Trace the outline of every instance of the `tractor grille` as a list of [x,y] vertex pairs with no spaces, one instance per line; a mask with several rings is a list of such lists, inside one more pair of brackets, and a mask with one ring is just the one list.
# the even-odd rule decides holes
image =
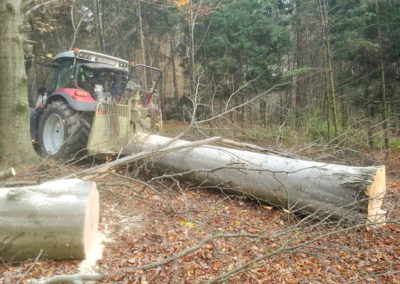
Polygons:
[[102,152],[112,152],[119,151],[128,143],[130,133],[129,128],[129,107],[126,105],[117,104],[114,100],[109,102],[100,102],[97,107],[93,125],[91,131],[88,145],[89,151]]
[[129,107],[126,105],[117,104],[116,102],[112,101],[113,102],[109,102],[105,103],[105,102],[100,103],[97,109],[97,115],[102,115],[118,117],[124,117],[128,118],[129,116]]

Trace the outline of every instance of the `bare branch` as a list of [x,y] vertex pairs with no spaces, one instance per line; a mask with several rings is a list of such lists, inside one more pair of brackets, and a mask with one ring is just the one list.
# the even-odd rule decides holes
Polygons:
[[141,266],[133,267],[137,270],[146,270],[162,266],[180,258],[181,257],[199,249],[205,245],[207,243],[213,240],[224,238],[258,238],[261,236],[250,234],[244,233],[240,233],[238,234],[221,234],[211,235],[207,236],[200,241],[197,245],[190,247],[177,254],[160,261]]
[[25,272],[17,282],[17,284],[20,284],[24,279],[37,263],[39,260],[43,252],[43,250],[40,250],[40,251],[38,255],[33,262],[26,272]]
[[42,3],[38,4],[34,6],[26,12],[26,15],[28,15],[32,13],[34,11],[40,8],[40,7],[48,5],[56,2],[62,1],[64,0],[52,0]]
[[41,280],[33,282],[33,283],[40,284],[47,284],[66,283],[80,283],[83,281],[99,281],[103,280],[105,276],[102,274],[72,274],[70,275],[64,275],[56,276]]

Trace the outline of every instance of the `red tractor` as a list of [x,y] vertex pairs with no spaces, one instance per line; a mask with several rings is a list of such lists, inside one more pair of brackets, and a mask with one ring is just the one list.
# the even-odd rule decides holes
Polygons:
[[[116,133],[123,133],[118,135],[127,136],[132,127],[122,127],[124,117],[128,118],[130,124],[139,123],[143,126],[141,112],[145,113],[145,117],[149,116],[152,122],[149,127],[157,125],[159,130],[161,123],[161,112],[155,104],[156,95],[155,90],[158,83],[161,78],[161,70],[149,66],[131,64],[125,60],[107,55],[89,51],[74,49],[74,51],[69,51],[58,54],[54,59],[54,68],[46,81],[46,87],[39,88],[39,97],[35,109],[31,111],[31,135],[35,148],[40,155],[53,157],[59,160],[71,159],[76,154],[87,152],[89,138],[98,139],[94,142],[99,143],[99,139],[107,139]],[[104,123],[97,122],[101,127],[94,130],[92,126],[98,115],[100,120],[105,117]],[[126,107],[130,108],[122,113],[130,113],[126,115],[111,110],[122,109]],[[141,110],[138,115],[131,115],[134,111]],[[108,121],[115,121],[109,124]]]

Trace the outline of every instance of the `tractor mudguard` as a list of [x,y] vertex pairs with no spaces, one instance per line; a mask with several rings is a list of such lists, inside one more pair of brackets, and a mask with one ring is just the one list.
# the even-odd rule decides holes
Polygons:
[[83,90],[79,89],[70,88],[66,88],[57,90],[48,98],[46,102],[46,106],[51,102],[58,99],[62,98],[70,105],[72,109],[78,111],[95,112],[97,103],[89,93]]

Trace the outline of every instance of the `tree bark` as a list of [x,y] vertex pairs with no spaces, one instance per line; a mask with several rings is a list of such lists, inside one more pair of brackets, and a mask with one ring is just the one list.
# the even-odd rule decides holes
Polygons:
[[389,145],[388,124],[388,108],[386,94],[386,86],[385,71],[385,67],[383,49],[384,48],[383,43],[381,26],[380,21],[380,16],[379,5],[377,0],[375,0],[375,4],[377,20],[378,38],[379,45],[380,69],[381,81],[382,103],[382,117],[383,123],[384,141],[385,159],[388,160],[389,150]]
[[323,28],[324,38],[326,56],[326,63],[328,70],[329,75],[330,91],[331,94],[330,99],[331,100],[330,105],[332,107],[332,111],[334,131],[334,136],[337,137],[338,133],[338,117],[336,97],[335,83],[333,71],[332,60],[332,54],[330,40],[330,33],[328,20],[328,16],[327,1],[323,0],[323,7],[320,0],[319,2],[321,13],[321,19]]
[[12,1],[0,1],[0,70],[3,70],[0,74],[0,147],[0,163],[15,164],[32,161],[37,157],[33,150],[30,139],[29,133],[29,114],[27,90],[27,80],[25,74],[23,44],[23,37],[21,33],[23,29],[23,19],[24,15],[21,9],[22,4],[20,0]]
[[97,231],[99,215],[99,199],[95,183],[76,179],[57,180],[37,186],[17,188],[0,188],[0,258],[7,260],[20,260],[34,258],[42,251],[42,257],[52,259],[83,259],[92,250]]
[[104,40],[103,36],[102,21],[102,13],[101,8],[102,10],[101,3],[97,0],[93,0],[94,20],[96,29],[96,33],[97,47],[99,51],[99,52],[104,53],[105,51]]
[[[214,146],[201,146],[168,153],[155,158],[155,163],[165,171],[180,172],[186,172],[189,178],[223,189],[233,190],[294,211],[311,213],[322,218],[343,219],[352,223],[369,222],[382,222],[385,218],[381,207],[386,188],[385,167],[354,167],[292,159],[276,156]],[[127,147],[127,152],[157,149],[161,146],[171,142],[171,138],[154,135],[138,134],[134,138],[135,143]],[[178,140],[168,147],[188,145],[188,141]]]
[[[137,9],[139,25],[140,39],[141,48],[142,58],[142,64],[146,65],[147,60],[146,59],[145,39],[143,27],[143,21],[141,9],[141,5],[140,0],[137,0]],[[147,76],[147,72],[145,72],[144,81],[144,85],[147,91],[148,87]]]
[[171,38],[171,43],[170,41],[171,49],[171,56],[172,72],[172,76],[174,92],[174,107],[176,115],[176,117],[175,117],[178,121],[182,121],[182,118],[180,110],[179,101],[178,85],[177,81],[176,66],[175,46],[175,42],[173,38]]

